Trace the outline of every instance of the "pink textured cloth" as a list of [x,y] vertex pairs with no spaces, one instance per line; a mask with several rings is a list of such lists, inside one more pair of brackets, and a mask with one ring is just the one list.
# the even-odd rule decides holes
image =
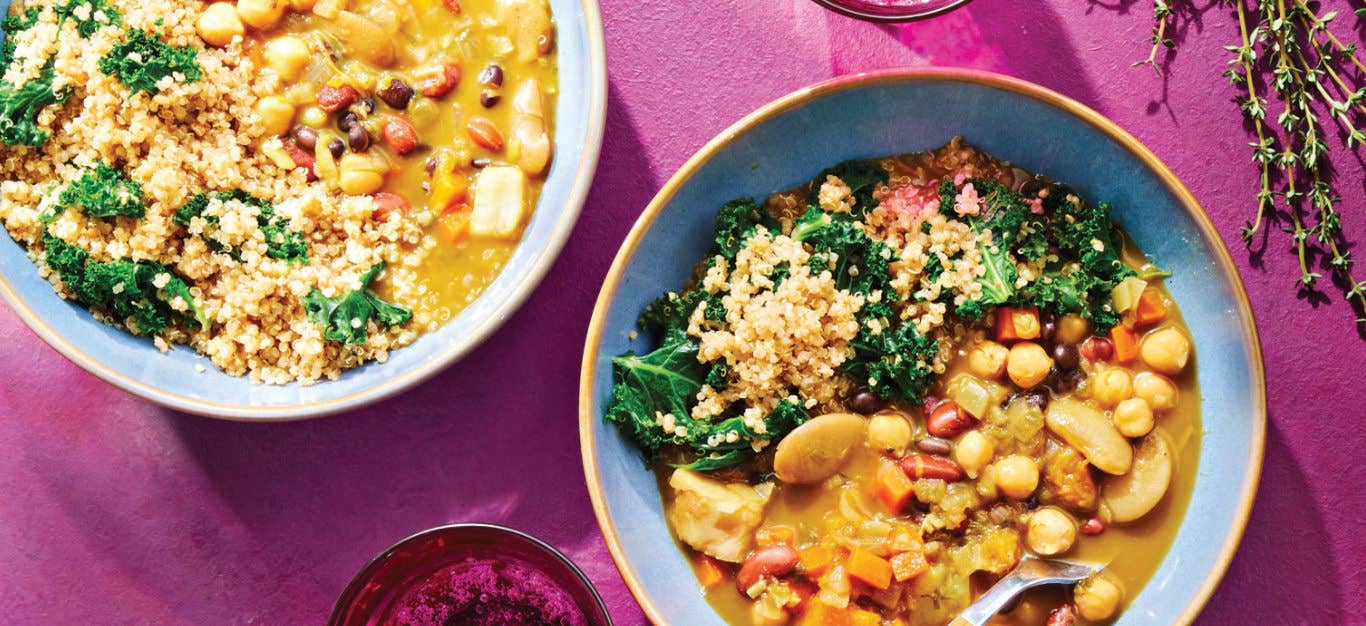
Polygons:
[[[807,0],[603,1],[611,79],[606,141],[596,183],[573,237],[544,284],[502,330],[462,362],[412,392],[362,411],[305,423],[258,425],[218,422],[169,412],[123,394],[63,360],[0,306],[0,593],[6,624],[321,624],[348,579],[376,552],[411,532],[451,521],[501,522],[538,535],[567,552],[597,585],[620,624],[643,621],[602,544],[582,480],[577,437],[577,379],[582,340],[598,286],[630,223],[673,171],[711,136],[760,105],[795,88],[843,73],[900,65],[968,66],[1011,74],[1049,86],[1100,110],[1147,144],[1191,187],[1233,249],[1254,303],[1266,353],[1271,410],[1263,482],[1246,537],[1228,576],[1200,620],[1201,625],[1366,623],[1366,533],[1361,521],[1366,498],[1350,466],[1366,447],[1361,394],[1366,347],[1339,297],[1316,307],[1294,296],[1295,264],[1279,232],[1264,259],[1254,265],[1237,238],[1258,185],[1243,126],[1221,73],[1238,26],[1218,2],[1175,30],[1180,45],[1164,77],[1129,64],[1146,56],[1151,7],[1146,1],[980,0],[935,21],[895,27],[865,25],[826,11]],[[1334,157],[1343,198],[1343,230],[1358,243],[1366,243],[1362,162],[1339,150]],[[1342,15],[1337,32],[1360,41],[1347,1],[1334,0]]]

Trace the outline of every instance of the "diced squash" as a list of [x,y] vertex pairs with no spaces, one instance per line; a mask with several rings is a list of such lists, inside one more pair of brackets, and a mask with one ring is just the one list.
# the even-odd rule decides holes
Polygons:
[[1133,329],[1122,325],[1116,325],[1110,329],[1110,337],[1114,348],[1115,360],[1120,363],[1131,363],[1138,357],[1137,337]]
[[834,563],[837,557],[836,548],[825,545],[816,545],[799,550],[799,566],[808,578],[817,578],[827,572]]
[[480,171],[476,178],[473,191],[473,211],[471,217],[471,234],[482,237],[507,238],[515,237],[518,233],[526,210],[525,190],[526,186],[526,175],[520,168],[513,166],[489,166]]
[[720,561],[704,554],[699,554],[697,557],[697,567],[698,577],[703,587],[709,589],[717,586],[726,581],[727,575],[726,570]]
[[996,342],[1007,343],[1020,339],[1014,327],[1013,320],[1010,307],[999,307],[996,311],[995,336]]
[[921,550],[903,552],[892,557],[890,561],[894,577],[899,582],[904,582],[916,577],[929,569],[929,564]]
[[851,552],[846,566],[850,577],[877,589],[884,589],[888,587],[893,575],[892,566],[888,561],[862,548],[855,548]]
[[1166,319],[1168,313],[1167,306],[1163,297],[1156,289],[1149,288],[1144,290],[1139,299],[1136,310],[1136,322],[1140,325],[1148,325],[1157,323]]
[[470,224],[469,211],[454,211],[443,214],[435,219],[434,225],[438,238],[453,243],[457,243],[464,240],[469,235]]
[[431,189],[429,196],[429,205],[434,211],[439,213],[447,210],[451,207],[465,202],[468,194],[469,182],[463,172],[456,171],[453,156],[444,153],[437,157],[437,164],[433,171],[433,177]]
[[762,520],[770,491],[739,483],[725,483],[688,470],[678,469],[669,478],[670,487],[675,491],[674,505],[669,514],[671,524],[683,542],[699,551],[723,561],[738,563],[744,559],[753,546],[753,535]]
[[923,550],[923,540],[918,526],[912,526],[902,525],[894,529],[890,537],[890,545],[892,553],[898,553],[915,551],[918,552]]
[[851,626],[880,626],[881,622],[881,616],[877,613],[872,611],[861,609],[852,609],[849,614],[849,618],[847,623]]
[[796,533],[792,528],[785,526],[766,526],[757,532],[755,538],[756,543],[760,548],[779,544],[791,546],[796,546]]
[[885,459],[879,460],[875,483],[875,497],[893,514],[899,513],[904,509],[910,498],[914,493],[914,484],[895,462]]

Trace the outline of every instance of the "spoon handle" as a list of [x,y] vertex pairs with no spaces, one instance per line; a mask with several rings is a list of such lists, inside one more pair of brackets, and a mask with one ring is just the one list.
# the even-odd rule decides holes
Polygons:
[[1018,570],[999,581],[952,621],[949,626],[986,626],[987,622],[1004,608],[1018,595],[1029,588],[1044,583],[1038,579],[1021,576]]

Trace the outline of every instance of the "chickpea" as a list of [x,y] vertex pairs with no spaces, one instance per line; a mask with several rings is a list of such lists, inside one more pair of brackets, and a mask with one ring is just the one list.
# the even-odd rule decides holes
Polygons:
[[365,195],[379,190],[384,182],[384,168],[372,159],[364,155],[353,153],[347,153],[341,159],[339,165],[339,183],[342,190],[346,193],[353,195]]
[[297,80],[309,63],[311,54],[307,45],[302,39],[292,36],[284,36],[271,40],[265,44],[263,53],[267,65],[274,70],[285,82],[293,82]]
[[1058,343],[1071,344],[1080,344],[1088,335],[1090,330],[1089,323],[1085,319],[1078,315],[1074,314],[1070,314],[1064,316],[1058,320],[1057,331],[1055,335],[1055,339]]
[[294,116],[295,110],[293,106],[283,98],[271,95],[262,97],[257,103],[256,112],[261,118],[265,134],[271,136],[283,134],[289,130]]
[[1035,386],[1042,382],[1048,375],[1052,367],[1052,360],[1042,346],[1032,342],[1024,341],[1016,344],[1009,349],[1007,361],[1007,371],[1010,378],[1017,386],[1027,389]]
[[1074,602],[1081,617],[1089,621],[1104,621],[1113,616],[1118,610],[1123,594],[1118,585],[1106,575],[1100,574],[1079,583],[1074,590]]
[[1134,395],[1146,401],[1153,411],[1164,411],[1173,409],[1176,405],[1178,396],[1178,390],[1173,382],[1161,375],[1149,372],[1141,372],[1133,380]]
[[891,452],[899,457],[903,455],[911,442],[913,434],[911,426],[906,417],[893,413],[880,413],[873,416],[870,420],[867,428],[869,445],[876,449]]
[[991,379],[998,379],[1004,372],[1009,351],[1005,346],[993,341],[985,341],[976,345],[968,354],[968,367],[971,372],[979,377]]
[[328,121],[328,113],[317,106],[307,106],[300,112],[299,117],[301,123],[316,128],[324,127]]
[[1149,368],[1168,375],[1174,375],[1183,370],[1190,356],[1191,345],[1189,339],[1179,330],[1174,327],[1167,326],[1148,333],[1140,342],[1139,349],[1140,358]]
[[275,27],[281,19],[287,6],[285,0],[237,0],[236,11],[242,22],[254,28],[261,30],[269,30]]
[[1003,494],[1013,499],[1022,500],[1029,497],[1037,487],[1039,478],[1039,473],[1037,465],[1031,458],[1020,455],[1010,455],[998,461],[993,465],[996,469],[996,484]]
[[245,30],[242,22],[231,4],[223,2],[208,5],[196,21],[196,31],[203,41],[212,46],[222,47],[228,45],[234,38],[244,35]]
[[993,442],[987,437],[977,430],[973,430],[964,434],[955,445],[953,452],[955,460],[970,478],[977,478],[981,470],[990,463],[995,451]]
[[1069,550],[1075,542],[1077,535],[1077,526],[1071,516],[1056,507],[1049,506],[1038,510],[1029,517],[1026,534],[1026,541],[1031,550],[1042,556],[1053,556],[1061,554]]
[[1135,397],[1121,401],[1114,409],[1112,420],[1120,433],[1126,437],[1135,438],[1144,436],[1154,428],[1154,415],[1147,402],[1141,398]]
[[1114,367],[1105,367],[1094,374],[1094,382],[1092,390],[1092,398],[1104,408],[1112,408],[1124,400],[1130,398],[1133,394],[1132,378],[1128,371],[1122,368]]

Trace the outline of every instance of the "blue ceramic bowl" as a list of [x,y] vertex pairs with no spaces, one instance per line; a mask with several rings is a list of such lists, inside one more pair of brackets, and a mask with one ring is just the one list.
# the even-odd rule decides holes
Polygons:
[[[388,397],[427,379],[475,347],[506,320],[537,285],[558,254],[576,222],[595,171],[602,140],[606,107],[606,65],[601,21],[596,0],[548,0],[557,23],[560,89],[556,105],[554,160],[538,205],[521,240],[501,274],[474,303],[438,330],[391,354],[386,363],[371,363],[345,372],[337,381],[326,381],[310,386],[252,385],[246,378],[228,376],[190,348],[182,346],[160,355],[150,342],[94,320],[88,311],[60,298],[39,274],[23,249],[0,230],[0,297],[46,342],[76,364],[120,388],[171,408],[216,417],[244,420],[283,420],[317,416],[348,410]],[[8,9],[9,0],[0,0],[0,8]],[[206,372],[196,372],[195,365],[204,365]]]
[[1246,295],[1229,255],[1205,213],[1173,174],[1136,140],[1097,113],[1052,91],[1012,78],[967,70],[914,70],[848,76],[793,93],[762,108],[718,136],[683,166],[647,207],[618,254],[601,291],[587,337],[580,396],[581,445],[587,481],[597,517],[620,571],[647,614],[658,623],[717,624],[722,623],[697,590],[696,578],[669,536],[654,475],[643,468],[639,452],[601,417],[611,386],[610,357],[626,350],[648,351],[647,339],[629,337],[639,311],[662,290],[682,286],[696,260],[707,254],[717,206],[737,196],[761,196],[804,182],[830,164],[853,158],[881,156],[938,147],[956,134],[990,154],[1070,184],[1117,206],[1115,217],[1144,250],[1175,275],[1166,282],[1194,333],[1204,429],[1193,499],[1173,545],[1150,582],[1136,596],[1117,624],[1175,624],[1192,622],[1225,571],[1245,527],[1260,470],[1265,428],[1265,386],[1259,344]]

